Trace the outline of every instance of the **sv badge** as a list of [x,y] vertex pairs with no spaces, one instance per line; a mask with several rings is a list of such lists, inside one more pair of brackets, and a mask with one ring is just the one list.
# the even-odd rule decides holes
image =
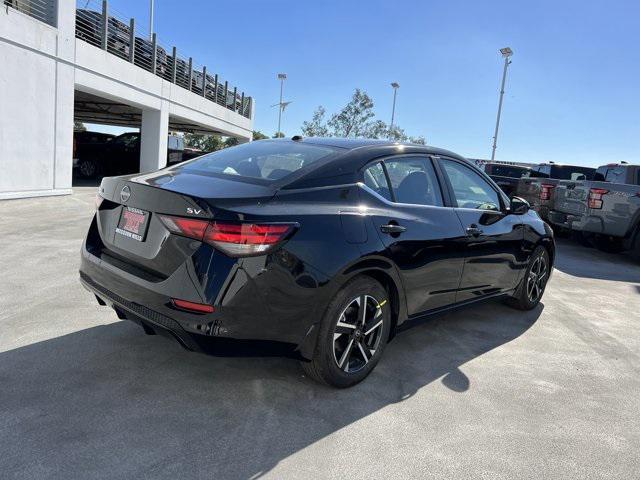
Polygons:
[[192,214],[199,215],[201,212],[202,214],[202,209],[197,209],[189,207],[186,208],[188,214]]

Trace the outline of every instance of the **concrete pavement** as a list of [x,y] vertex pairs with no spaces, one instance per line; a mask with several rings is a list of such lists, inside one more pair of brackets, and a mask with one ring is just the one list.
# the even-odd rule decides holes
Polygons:
[[425,322],[399,335],[388,347],[380,364],[368,380],[352,389],[340,391],[322,387],[305,378],[296,362],[284,359],[224,359],[189,353],[166,338],[145,336],[139,326],[119,320],[79,285],[77,272],[81,242],[92,216],[94,188],[79,188],[73,196],[0,202],[0,478],[244,479],[249,478],[635,478],[640,467],[640,330],[640,267],[624,256],[606,254],[560,240],[557,268],[539,308],[523,314],[495,302]]

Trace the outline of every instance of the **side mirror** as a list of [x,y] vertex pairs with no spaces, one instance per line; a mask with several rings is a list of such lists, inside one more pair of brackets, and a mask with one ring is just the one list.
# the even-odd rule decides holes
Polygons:
[[522,198],[518,197],[512,197],[509,208],[509,214],[520,215],[527,213],[530,209],[530,205],[528,201]]

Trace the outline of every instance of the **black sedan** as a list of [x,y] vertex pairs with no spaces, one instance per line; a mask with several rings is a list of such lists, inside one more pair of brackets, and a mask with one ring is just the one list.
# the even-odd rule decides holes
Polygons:
[[139,323],[146,333],[171,336],[188,349],[218,355],[288,355],[301,359],[306,373],[318,380],[337,387],[348,387],[364,379],[377,364],[394,333],[413,319],[493,298],[504,298],[510,305],[525,310],[534,308],[540,301],[553,266],[555,247],[551,230],[521,198],[508,199],[487,175],[458,155],[442,149],[382,141],[293,137],[289,139],[256,141],[220,151],[154,173],[105,178],[99,189],[96,213],[82,249],[80,275],[82,284],[94,294],[100,304],[112,307],[120,318]]

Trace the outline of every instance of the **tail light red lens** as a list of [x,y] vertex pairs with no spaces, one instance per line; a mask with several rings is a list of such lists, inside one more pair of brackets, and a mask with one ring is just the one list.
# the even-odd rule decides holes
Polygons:
[[266,253],[288,237],[295,225],[288,223],[269,224],[237,223],[231,223],[215,221],[211,222],[204,220],[189,218],[161,215],[160,218],[166,227],[173,233],[208,243],[230,256],[237,257],[257,255]]
[[608,189],[596,188],[592,188],[589,190],[588,201],[588,207],[592,209],[601,209],[603,206],[602,196],[608,193]]
[[293,228],[293,224],[252,224],[244,223],[240,224],[212,222],[209,226],[205,234],[204,241],[216,247],[231,256],[247,256],[265,253],[286,238]]
[[205,220],[181,217],[167,216],[161,215],[160,218],[166,227],[173,233],[195,239],[202,240],[205,232],[208,226],[209,222]]
[[541,200],[550,200],[553,190],[556,186],[552,184],[541,184],[540,199]]

